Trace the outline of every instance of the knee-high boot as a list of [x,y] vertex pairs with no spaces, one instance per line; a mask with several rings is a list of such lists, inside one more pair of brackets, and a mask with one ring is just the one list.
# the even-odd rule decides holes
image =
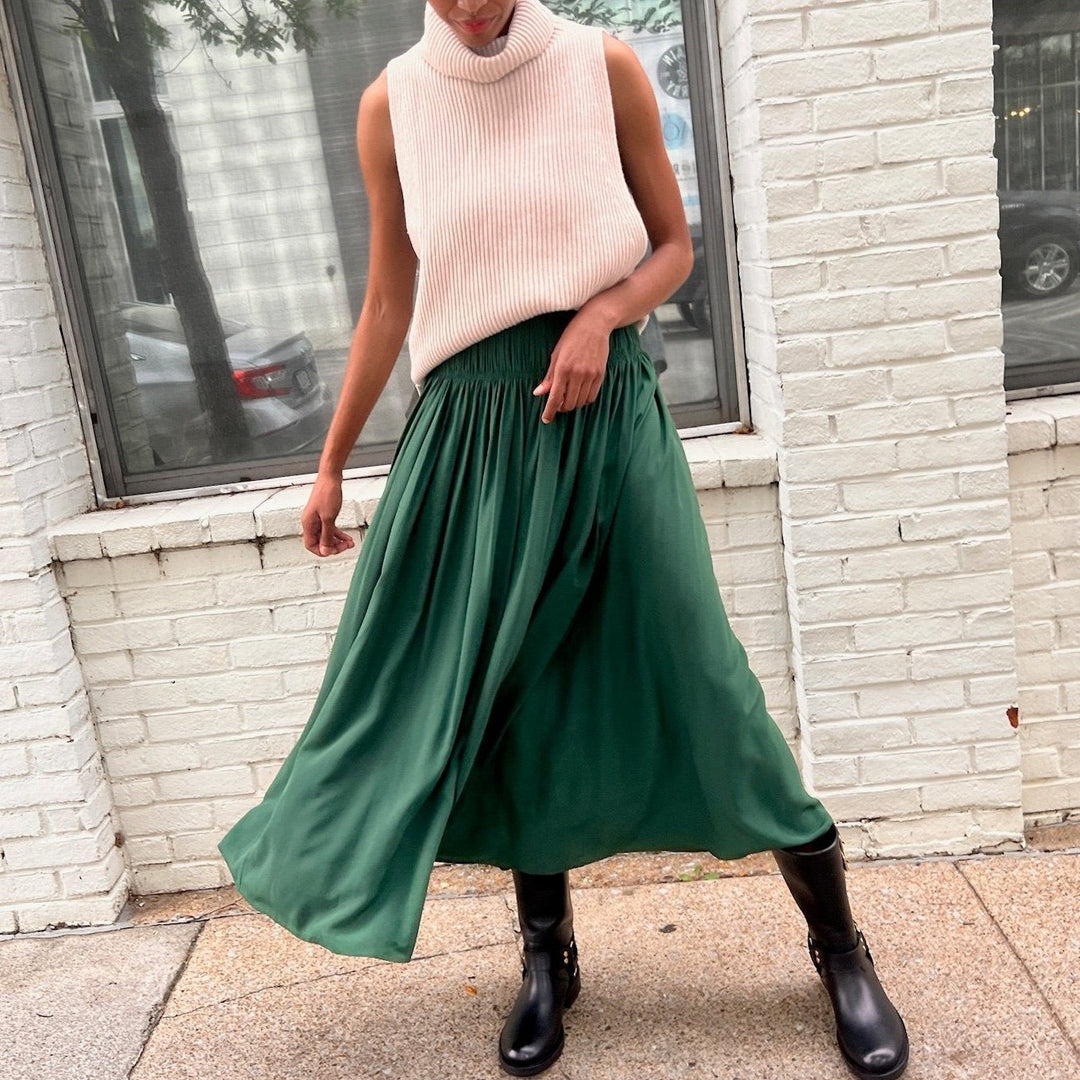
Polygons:
[[523,946],[522,985],[499,1037],[499,1063],[505,1071],[518,1076],[535,1075],[558,1060],[564,1046],[563,1012],[577,997],[580,987],[568,872],[538,875],[512,870]]
[[809,953],[833,1005],[839,1049],[849,1069],[862,1080],[893,1080],[901,1075],[908,1062],[909,1042],[904,1022],[880,985],[866,940],[852,919],[845,881],[845,863],[836,828],[832,827],[813,844],[773,851],[774,858],[794,899],[807,920]]

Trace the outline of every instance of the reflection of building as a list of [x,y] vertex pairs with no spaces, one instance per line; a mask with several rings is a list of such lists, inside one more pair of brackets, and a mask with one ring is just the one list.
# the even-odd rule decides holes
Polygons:
[[[345,345],[363,299],[366,268],[367,209],[352,136],[358,97],[389,58],[414,42],[423,24],[420,6],[406,19],[400,3],[375,0],[365,5],[363,20],[341,20],[319,11],[315,22],[322,35],[316,64],[302,53],[288,53],[275,64],[272,93],[267,93],[265,60],[194,49],[189,28],[176,13],[171,19],[171,46],[158,52],[157,97],[168,113],[173,138],[183,161],[186,188],[203,260],[223,316],[255,322],[302,326],[318,347]],[[124,117],[103,76],[87,63],[94,98],[93,113],[103,137],[123,235],[133,299],[166,302],[152,220]],[[684,37],[678,28],[658,34],[626,34],[651,78],[661,108],[665,139],[691,224],[701,221]]]
[[[162,4],[156,12],[171,33],[170,47],[159,51],[159,78],[174,141],[182,160],[188,204],[201,256],[221,315],[250,323],[303,329],[318,348],[346,343],[351,327],[313,100],[308,61],[302,53],[287,52],[274,67],[273,92],[267,92],[265,60],[231,55],[227,49],[195,49],[191,33],[178,9]],[[107,138],[112,176],[125,229],[126,248],[138,299],[155,299],[156,253],[147,240],[147,221],[140,211],[140,184],[129,141],[122,139],[118,109],[101,93],[95,109]]]
[[[163,280],[160,258],[150,207],[129,130],[121,108],[102,73],[98,70],[93,52],[84,48],[83,52],[93,96],[92,114],[98,125],[107,156],[108,166],[123,234],[134,297],[139,300],[160,303],[169,301]],[[159,70],[155,80],[157,97],[163,110],[168,112],[169,104],[167,85]]]
[[1080,140],[1077,133],[1080,116],[1080,12],[1073,4],[1033,5],[1027,0],[999,0],[994,11],[994,38],[999,47],[995,57],[995,107],[1000,188],[1018,190],[1080,190]]

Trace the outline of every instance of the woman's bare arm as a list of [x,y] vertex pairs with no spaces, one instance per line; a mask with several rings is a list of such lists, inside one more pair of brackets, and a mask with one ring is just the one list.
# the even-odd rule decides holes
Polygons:
[[629,276],[614,286],[593,297],[588,304],[605,308],[614,328],[634,322],[668,299],[690,274],[694,261],[693,248],[679,186],[666,151],[657,101],[648,77],[632,46],[604,32],[604,46],[620,155],[627,184],[644,221],[652,251]]
[[370,209],[369,264],[364,303],[353,335],[341,396],[323,448],[320,471],[340,475],[342,468],[389,377],[405,338],[411,316],[417,260],[406,231],[403,201],[395,159],[385,71],[365,89],[360,100],[357,122],[357,147]]
[[693,247],[678,184],[665,149],[658,106],[646,73],[631,46],[604,32],[604,47],[620,156],[628,187],[640,212],[650,240],[651,252],[625,279],[591,297],[580,309],[554,350],[548,372],[533,394],[549,393],[541,418],[548,423],[557,414],[594,401],[604,376],[609,334],[614,328],[634,323],[667,299],[689,275],[694,264]]
[[357,120],[357,148],[370,209],[369,262],[364,302],[353,334],[341,394],[324,442],[317,481],[302,517],[305,547],[317,555],[333,554],[353,546],[352,539],[334,524],[341,505],[341,477],[345,462],[387,382],[406,335],[412,311],[417,259],[406,231],[403,199],[395,160],[385,69],[365,90],[360,98]]

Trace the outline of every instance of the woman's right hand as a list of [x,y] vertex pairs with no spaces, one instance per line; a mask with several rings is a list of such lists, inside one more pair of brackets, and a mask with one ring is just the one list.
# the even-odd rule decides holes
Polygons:
[[305,548],[312,553],[321,557],[338,554],[355,546],[353,538],[336,526],[335,522],[342,505],[342,478],[320,474],[316,480],[310,497],[302,515],[303,540]]

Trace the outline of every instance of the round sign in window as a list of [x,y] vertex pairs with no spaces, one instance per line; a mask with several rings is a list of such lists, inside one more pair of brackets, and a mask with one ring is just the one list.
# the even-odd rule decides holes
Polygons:
[[682,115],[668,111],[661,116],[662,130],[665,146],[669,149],[678,149],[684,147],[690,138],[691,132],[690,126]]
[[657,65],[657,78],[660,86],[669,96],[679,99],[689,98],[689,84],[685,44],[679,43],[670,47],[661,55]]

